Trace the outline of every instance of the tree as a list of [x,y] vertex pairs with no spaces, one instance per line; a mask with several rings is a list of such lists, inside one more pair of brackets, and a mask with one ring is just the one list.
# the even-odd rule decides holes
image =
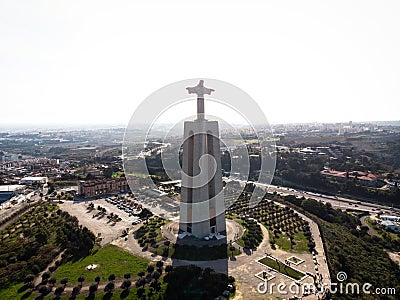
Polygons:
[[40,269],[38,265],[34,265],[33,264],[32,269],[33,274],[37,275],[40,271]]
[[127,290],[131,285],[131,281],[127,279],[125,280],[124,280],[121,286],[121,288]]
[[64,291],[64,287],[60,286],[56,288],[54,293],[56,293],[54,294],[58,297],[61,296],[61,295]]
[[78,281],[81,285],[82,288],[83,283],[85,280],[85,276],[82,275],[78,277]]
[[41,293],[43,295],[47,294],[48,290],[47,286],[45,285],[40,285],[38,288],[39,293]]
[[173,269],[172,265],[169,265],[165,267],[165,271],[169,274]]
[[157,284],[159,277],[160,279],[161,274],[157,271],[155,271],[152,276],[154,279]]
[[52,277],[47,281],[54,286],[56,282],[57,281],[55,277]]
[[144,289],[146,282],[147,281],[143,278],[142,278],[136,282],[136,286],[138,287],[142,286]]
[[125,275],[124,273],[124,278],[127,279],[131,278],[131,274],[130,273],[126,273]]
[[29,274],[25,277],[24,282],[24,283],[28,285],[29,286],[31,286],[35,278],[36,277],[32,274]]
[[99,275],[97,275],[94,279],[94,280],[97,284],[98,285],[101,279]]
[[97,290],[98,288],[98,284],[91,284],[89,288],[89,292],[90,294],[94,294]]
[[230,249],[232,257],[233,259],[234,255],[235,247],[234,246],[230,246]]
[[159,269],[161,269],[162,268],[164,264],[163,261],[159,260],[161,261],[157,261],[156,263],[156,267]]
[[115,274],[110,274],[108,278],[109,281],[114,281],[116,277]]
[[66,286],[68,282],[68,278],[64,278],[60,280],[60,284],[63,284],[64,286],[65,289],[65,285]]
[[148,273],[150,273],[151,274],[154,270],[154,266],[153,265],[149,265],[147,268]]
[[81,286],[75,286],[72,291],[72,295],[75,296],[80,292],[81,288]]
[[108,293],[111,293],[115,287],[115,286],[114,282],[110,281],[110,283],[109,281],[105,287],[104,291]]
[[145,275],[145,272],[144,271],[140,271],[140,273],[139,271],[137,275],[141,278]]
[[44,281],[45,281],[50,278],[51,274],[51,273],[47,271],[43,273],[41,277],[43,282]]

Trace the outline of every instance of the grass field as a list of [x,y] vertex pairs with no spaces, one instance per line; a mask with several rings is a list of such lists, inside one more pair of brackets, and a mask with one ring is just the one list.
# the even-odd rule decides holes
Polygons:
[[0,289],[0,299],[34,299],[34,297],[26,297],[28,298],[22,297],[27,291],[24,291],[20,290],[23,285],[24,284],[14,284],[16,285],[11,285],[9,286],[5,289]]
[[168,221],[162,218],[157,217],[153,217],[153,218],[149,220],[147,224],[145,223],[139,228],[135,234],[135,238],[137,239],[140,246],[142,247],[149,246],[155,243],[161,242],[162,241],[166,239],[162,236],[161,227],[162,226],[168,223]]
[[[307,248],[308,241],[307,239],[302,232],[298,232],[294,234],[294,239],[295,243],[291,248],[291,243],[289,237],[285,234],[280,234],[278,238],[275,239],[276,243],[277,246],[281,249],[285,251],[296,253],[308,253],[308,246]],[[270,236],[274,236],[273,235],[270,231]]]
[[[139,271],[146,271],[148,264],[147,260],[137,257],[122,249],[113,245],[109,245],[102,248],[97,248],[89,255],[77,261],[71,261],[61,265],[52,275],[57,278],[57,286],[62,278],[69,278],[67,286],[74,286],[78,284],[77,278],[81,275],[85,275],[85,280],[84,285],[89,285],[94,282],[94,277],[98,275],[102,278],[100,283],[107,283],[109,274],[115,274],[117,280],[122,279],[125,273],[131,273],[132,277],[133,283]],[[10,286],[4,290],[0,290],[0,299],[35,299],[40,295],[36,292],[31,293],[30,289],[24,289],[22,283]],[[79,295],[74,299],[134,299],[138,298],[137,293],[139,289],[133,285],[129,293],[117,290],[111,294],[107,294],[99,290],[94,297],[88,297],[88,294]],[[88,271],[84,268],[91,264],[99,264],[98,268],[93,271]],[[54,294],[51,293],[43,299],[54,299]],[[165,283],[161,285],[162,292],[167,288]],[[70,299],[70,296],[65,296],[60,299]],[[146,286],[145,293],[147,294],[149,290]]]
[[303,276],[304,278],[305,274],[290,267],[278,260],[277,261],[269,257],[267,257],[260,259],[259,262],[277,271],[294,279],[295,280],[300,280]]
[[[54,273],[54,277],[56,277],[58,282],[63,278],[69,278],[69,284],[73,284],[78,282],[77,280],[80,275],[84,275],[86,279],[85,282],[94,282],[94,278],[98,275],[100,276],[102,282],[107,281],[108,276],[113,273],[118,278],[123,278],[124,274],[130,272],[134,277],[140,271],[146,270],[148,263],[145,259],[139,258],[120,248],[112,245],[108,245],[103,248],[97,248],[89,255],[77,261],[71,261],[61,265]],[[94,270],[88,272],[85,268],[91,264],[96,264],[99,266]]]
[[[93,295],[89,295],[86,291],[86,293],[78,294],[76,297],[72,298],[68,295],[63,296],[58,299],[63,300],[89,300],[122,299],[141,299],[138,295],[143,293],[149,296],[149,299],[151,299],[149,295],[149,288],[148,286],[144,289],[133,286],[129,291],[116,290],[111,293],[106,293],[100,290]],[[0,299],[9,300],[19,299],[23,300],[46,299],[56,299],[54,293],[50,293],[42,298],[37,292],[32,292],[28,289],[21,292],[17,292],[23,287],[23,284],[18,284],[11,286],[5,290],[0,292]],[[161,289],[157,294],[163,295],[167,287],[167,283],[161,283]],[[157,299],[159,297],[154,295],[154,299]]]
[[[246,229],[241,237],[237,240],[236,239],[236,243],[243,247],[248,248],[254,248],[258,247],[261,242],[263,238],[262,230],[261,230],[260,226],[250,219],[246,220],[236,219],[234,220],[241,225]],[[254,241],[249,241],[249,237],[253,237]],[[247,244],[246,242],[247,239]]]
[[372,221],[369,217],[365,219],[366,223],[376,231],[380,238],[384,239],[386,235],[387,236],[391,238],[390,239],[396,240],[400,242],[400,234],[388,231],[385,230],[380,227],[373,221]]

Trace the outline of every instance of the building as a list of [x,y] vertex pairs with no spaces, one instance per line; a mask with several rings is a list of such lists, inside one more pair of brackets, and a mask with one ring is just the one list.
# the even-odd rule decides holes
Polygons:
[[13,192],[17,194],[23,194],[25,190],[25,185],[0,185],[0,193],[5,192]]
[[48,179],[47,177],[25,177],[20,180],[20,184],[30,185],[45,184],[47,183]]
[[221,236],[226,234],[225,209],[223,191],[220,150],[219,129],[218,122],[206,120],[204,116],[204,94],[211,94],[214,90],[203,87],[203,81],[200,81],[198,85],[187,89],[189,93],[197,94],[197,119],[184,122],[184,137],[183,148],[181,193],[179,234],[180,238],[189,235],[199,238],[203,238],[210,235]]
[[387,230],[395,232],[400,232],[400,226],[396,223],[392,221],[386,220],[382,221],[381,221],[380,225],[386,230]]
[[350,179],[355,180],[364,185],[371,186],[376,186],[378,179],[377,175],[373,174],[369,172],[355,171],[338,171],[334,170],[329,169],[325,170],[321,170],[320,174],[327,177],[333,178],[340,182],[344,182],[346,180]]
[[25,190],[25,186],[23,185],[1,185],[0,188],[0,204],[9,200],[16,195],[21,194],[23,194]]
[[172,190],[177,193],[180,193],[181,191],[181,180],[171,180],[173,181],[168,181],[160,182],[160,186],[161,186],[163,190]]
[[400,221],[400,217],[396,216],[386,215],[382,215],[381,214],[380,219],[389,221],[398,222]]
[[154,197],[161,197],[166,195],[168,194],[160,190],[156,189],[148,189],[144,192],[149,196]]
[[115,178],[99,180],[85,181],[80,182],[78,189],[78,195],[85,198],[88,197],[93,197],[101,195],[112,194],[114,193],[125,192],[129,190],[127,182],[124,176],[120,178]]

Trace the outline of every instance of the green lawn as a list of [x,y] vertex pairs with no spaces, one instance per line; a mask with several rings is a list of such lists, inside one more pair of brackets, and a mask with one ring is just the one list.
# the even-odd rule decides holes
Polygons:
[[380,238],[384,239],[385,237],[385,235],[390,237],[390,238],[395,240],[400,241],[400,234],[388,231],[385,230],[380,227],[373,221],[369,218],[369,217],[365,219],[367,224],[375,230],[378,234]]
[[[102,289],[98,291],[91,297],[88,293],[84,293],[77,295],[74,299],[79,300],[88,300],[121,299],[139,299],[138,295],[141,292],[149,296],[149,285],[147,284],[144,290],[140,288],[135,287],[135,283],[136,282],[132,281],[132,288],[127,292],[119,289],[110,294],[105,293]],[[40,294],[36,292],[32,292],[28,289],[18,292],[18,291],[24,284],[17,284],[7,288],[6,290],[0,291],[0,299],[10,300],[13,299],[29,300],[40,299]],[[168,284],[162,281],[161,290],[156,294],[152,294],[155,300],[159,297],[154,295],[164,295]],[[54,293],[50,293],[41,299],[55,299]],[[72,299],[69,295],[67,295],[60,297],[60,300],[68,300]]]
[[[305,253],[309,252],[307,247],[308,241],[307,239],[302,232],[298,232],[294,234],[294,239],[295,243],[291,248],[291,243],[289,237],[285,234],[280,234],[278,238],[275,238],[275,242],[278,247],[283,250],[288,252],[299,253]],[[270,236],[274,236],[272,232],[270,232]]]
[[148,220],[147,224],[145,223],[139,228],[135,234],[135,238],[137,239],[140,246],[142,247],[149,246],[152,244],[160,242],[166,239],[162,236],[161,227],[162,226],[168,223],[168,221],[159,217],[154,217],[149,220]]
[[269,257],[266,257],[261,259],[260,258],[259,262],[277,271],[294,279],[295,280],[300,280],[301,278],[305,276],[305,274],[290,267],[285,265],[285,264],[278,260],[278,261],[275,260]]
[[[109,245],[102,248],[96,249],[89,255],[75,262],[68,262],[60,266],[52,275],[57,278],[57,287],[62,278],[69,278],[68,286],[74,286],[78,284],[77,279],[80,275],[84,275],[86,279],[83,285],[89,285],[94,282],[94,277],[100,274],[101,278],[100,284],[108,282],[107,278],[111,272],[115,274],[117,280],[123,279],[123,275],[129,272],[132,276],[132,287],[128,293],[121,290],[116,285],[117,290],[110,294],[105,293],[103,290],[99,290],[94,296],[88,297],[88,293],[79,295],[74,299],[86,299],[90,300],[97,299],[139,299],[138,292],[141,288],[134,287],[138,271],[146,271],[148,264],[147,260],[137,257],[122,249],[113,245]],[[27,300],[36,299],[39,295],[37,291],[33,292],[28,288],[24,288],[24,284],[20,283],[8,287],[4,290],[0,290],[0,299],[22,299]],[[99,266],[95,271],[86,271],[84,268],[90,264],[98,264]],[[160,294],[164,294],[168,283],[162,283]],[[54,293],[52,292],[42,299],[54,299]],[[150,292],[148,283],[147,284],[145,290],[142,290],[147,296]],[[70,296],[64,296],[59,299],[71,299]],[[155,295],[155,300],[159,297]]]
[[[250,219],[248,220],[235,219],[235,221],[241,225],[246,229],[241,237],[237,240],[236,239],[236,243],[243,247],[248,248],[254,248],[258,247],[261,242],[263,238],[262,230],[261,230],[260,226]],[[255,242],[251,242],[247,241],[247,246],[246,244],[246,240],[251,236],[253,236]]]
[[[158,293],[154,293],[152,297],[155,298],[151,298],[149,291],[149,286],[147,285],[143,292],[142,288],[133,287],[129,291],[117,290],[110,294],[106,293],[102,291],[97,293],[93,296],[90,296],[87,294],[78,295],[74,300],[94,300],[117,299],[140,299],[138,295],[138,290],[142,290],[142,294],[150,296],[146,299],[158,299],[158,295],[163,295],[165,292],[167,286],[166,282],[161,285],[161,289]],[[60,300],[70,300],[71,298],[70,296],[60,297]],[[43,298],[46,299],[54,299],[54,295]],[[134,287],[134,281],[133,284]]]
[[5,289],[0,289],[0,299],[32,299],[36,298],[32,295],[31,295],[27,297],[22,297],[24,294],[29,295],[29,289],[25,290],[23,290],[23,284],[14,284],[16,285],[11,285],[9,286]]
[[[165,256],[170,257],[174,254],[175,250],[173,247],[173,244],[169,245],[169,247],[165,245],[162,244],[155,248],[150,248],[149,250],[150,252],[155,253],[161,256],[164,256],[162,255],[166,254],[166,250],[168,247],[168,255]],[[164,252],[165,250],[165,254]]]
[[[77,284],[77,279],[80,275],[84,275],[86,279],[85,282],[94,282],[95,276],[100,275],[102,282],[106,281],[109,275],[113,273],[118,278],[122,278],[125,273],[131,273],[134,278],[138,272],[146,270],[148,263],[148,261],[133,255],[126,251],[118,247],[111,245],[104,246],[106,247],[96,249],[89,255],[77,261],[70,261],[62,265],[55,271],[53,276],[56,277],[58,282],[63,278],[69,278],[69,284]],[[98,266],[94,271],[87,271],[85,268],[91,264],[97,264]]]

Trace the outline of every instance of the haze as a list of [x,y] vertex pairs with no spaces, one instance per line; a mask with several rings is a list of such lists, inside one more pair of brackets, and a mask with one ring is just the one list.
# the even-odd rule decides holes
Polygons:
[[[127,124],[136,106],[153,91],[174,81],[197,77],[214,78],[230,82],[245,90],[259,103],[271,123],[300,122],[323,122],[385,120],[399,120],[400,44],[400,7],[397,1],[374,2],[370,1],[338,1],[327,3],[316,1],[292,1],[263,3],[250,1],[240,3],[232,1],[160,2],[151,1],[141,4],[126,2],[80,1],[0,1],[0,123],[3,127],[27,124]],[[195,112],[187,109],[188,116]]]

